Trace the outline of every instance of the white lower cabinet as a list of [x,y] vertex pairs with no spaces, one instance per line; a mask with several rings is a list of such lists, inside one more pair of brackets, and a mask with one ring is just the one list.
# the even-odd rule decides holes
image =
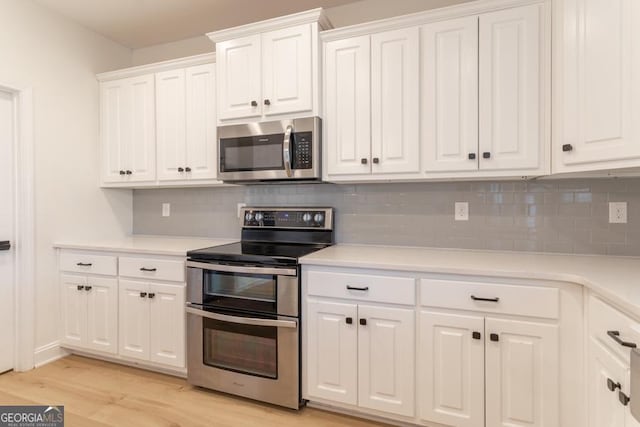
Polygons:
[[120,307],[119,326],[120,334],[119,351],[122,356],[154,362],[177,367],[185,367],[185,319],[184,310],[185,290],[183,285],[162,284],[120,279]]
[[62,288],[62,342],[75,346],[108,353],[117,353],[117,294],[118,284],[116,278],[77,275],[73,274],[62,274],[61,278]]
[[309,396],[377,411],[410,417],[414,415],[414,333],[414,309],[394,308],[371,305],[362,305],[309,299],[307,303],[307,372]]

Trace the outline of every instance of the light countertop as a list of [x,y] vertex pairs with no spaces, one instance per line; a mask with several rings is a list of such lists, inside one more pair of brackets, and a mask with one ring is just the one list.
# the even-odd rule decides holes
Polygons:
[[175,256],[186,256],[187,251],[197,249],[237,242],[239,239],[202,238],[190,237],[192,238],[157,236],[150,236],[134,235],[123,239],[82,241],[77,240],[61,241],[55,242],[53,247],[62,249],[104,251]]
[[344,267],[449,274],[456,274],[559,281],[575,283],[587,287],[631,314],[640,317],[640,257],[619,257],[595,255],[575,255],[531,253],[408,247],[338,244],[303,257],[300,262],[305,265]]

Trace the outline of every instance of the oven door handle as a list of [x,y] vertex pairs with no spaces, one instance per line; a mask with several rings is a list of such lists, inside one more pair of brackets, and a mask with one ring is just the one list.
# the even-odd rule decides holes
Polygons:
[[223,264],[207,263],[188,261],[186,262],[187,267],[199,268],[205,270],[213,271],[230,272],[240,273],[259,274],[283,276],[297,276],[297,269],[277,268],[270,268],[247,266],[236,266]]
[[283,145],[283,160],[286,173],[288,178],[292,176],[291,165],[291,140],[293,129],[293,125],[288,125],[285,132],[284,136]]
[[265,319],[249,318],[225,315],[206,311],[196,308],[192,304],[187,304],[186,311],[187,313],[211,319],[232,323],[250,325],[258,326],[290,328],[297,328],[298,324],[296,320],[277,320]]

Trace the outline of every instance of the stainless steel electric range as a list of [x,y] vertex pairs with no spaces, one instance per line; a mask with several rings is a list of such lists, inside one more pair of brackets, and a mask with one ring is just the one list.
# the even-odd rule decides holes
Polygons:
[[329,208],[242,208],[243,222],[241,242],[188,252],[187,307],[187,358],[188,380],[191,384],[296,409],[303,403],[301,398],[300,269],[298,258],[333,244],[333,210]]

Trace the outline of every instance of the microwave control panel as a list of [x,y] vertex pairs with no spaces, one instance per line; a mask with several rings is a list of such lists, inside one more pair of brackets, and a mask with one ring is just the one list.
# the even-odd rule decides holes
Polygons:
[[294,135],[292,151],[292,169],[312,169],[312,163],[313,159],[312,152],[312,132],[296,132]]

